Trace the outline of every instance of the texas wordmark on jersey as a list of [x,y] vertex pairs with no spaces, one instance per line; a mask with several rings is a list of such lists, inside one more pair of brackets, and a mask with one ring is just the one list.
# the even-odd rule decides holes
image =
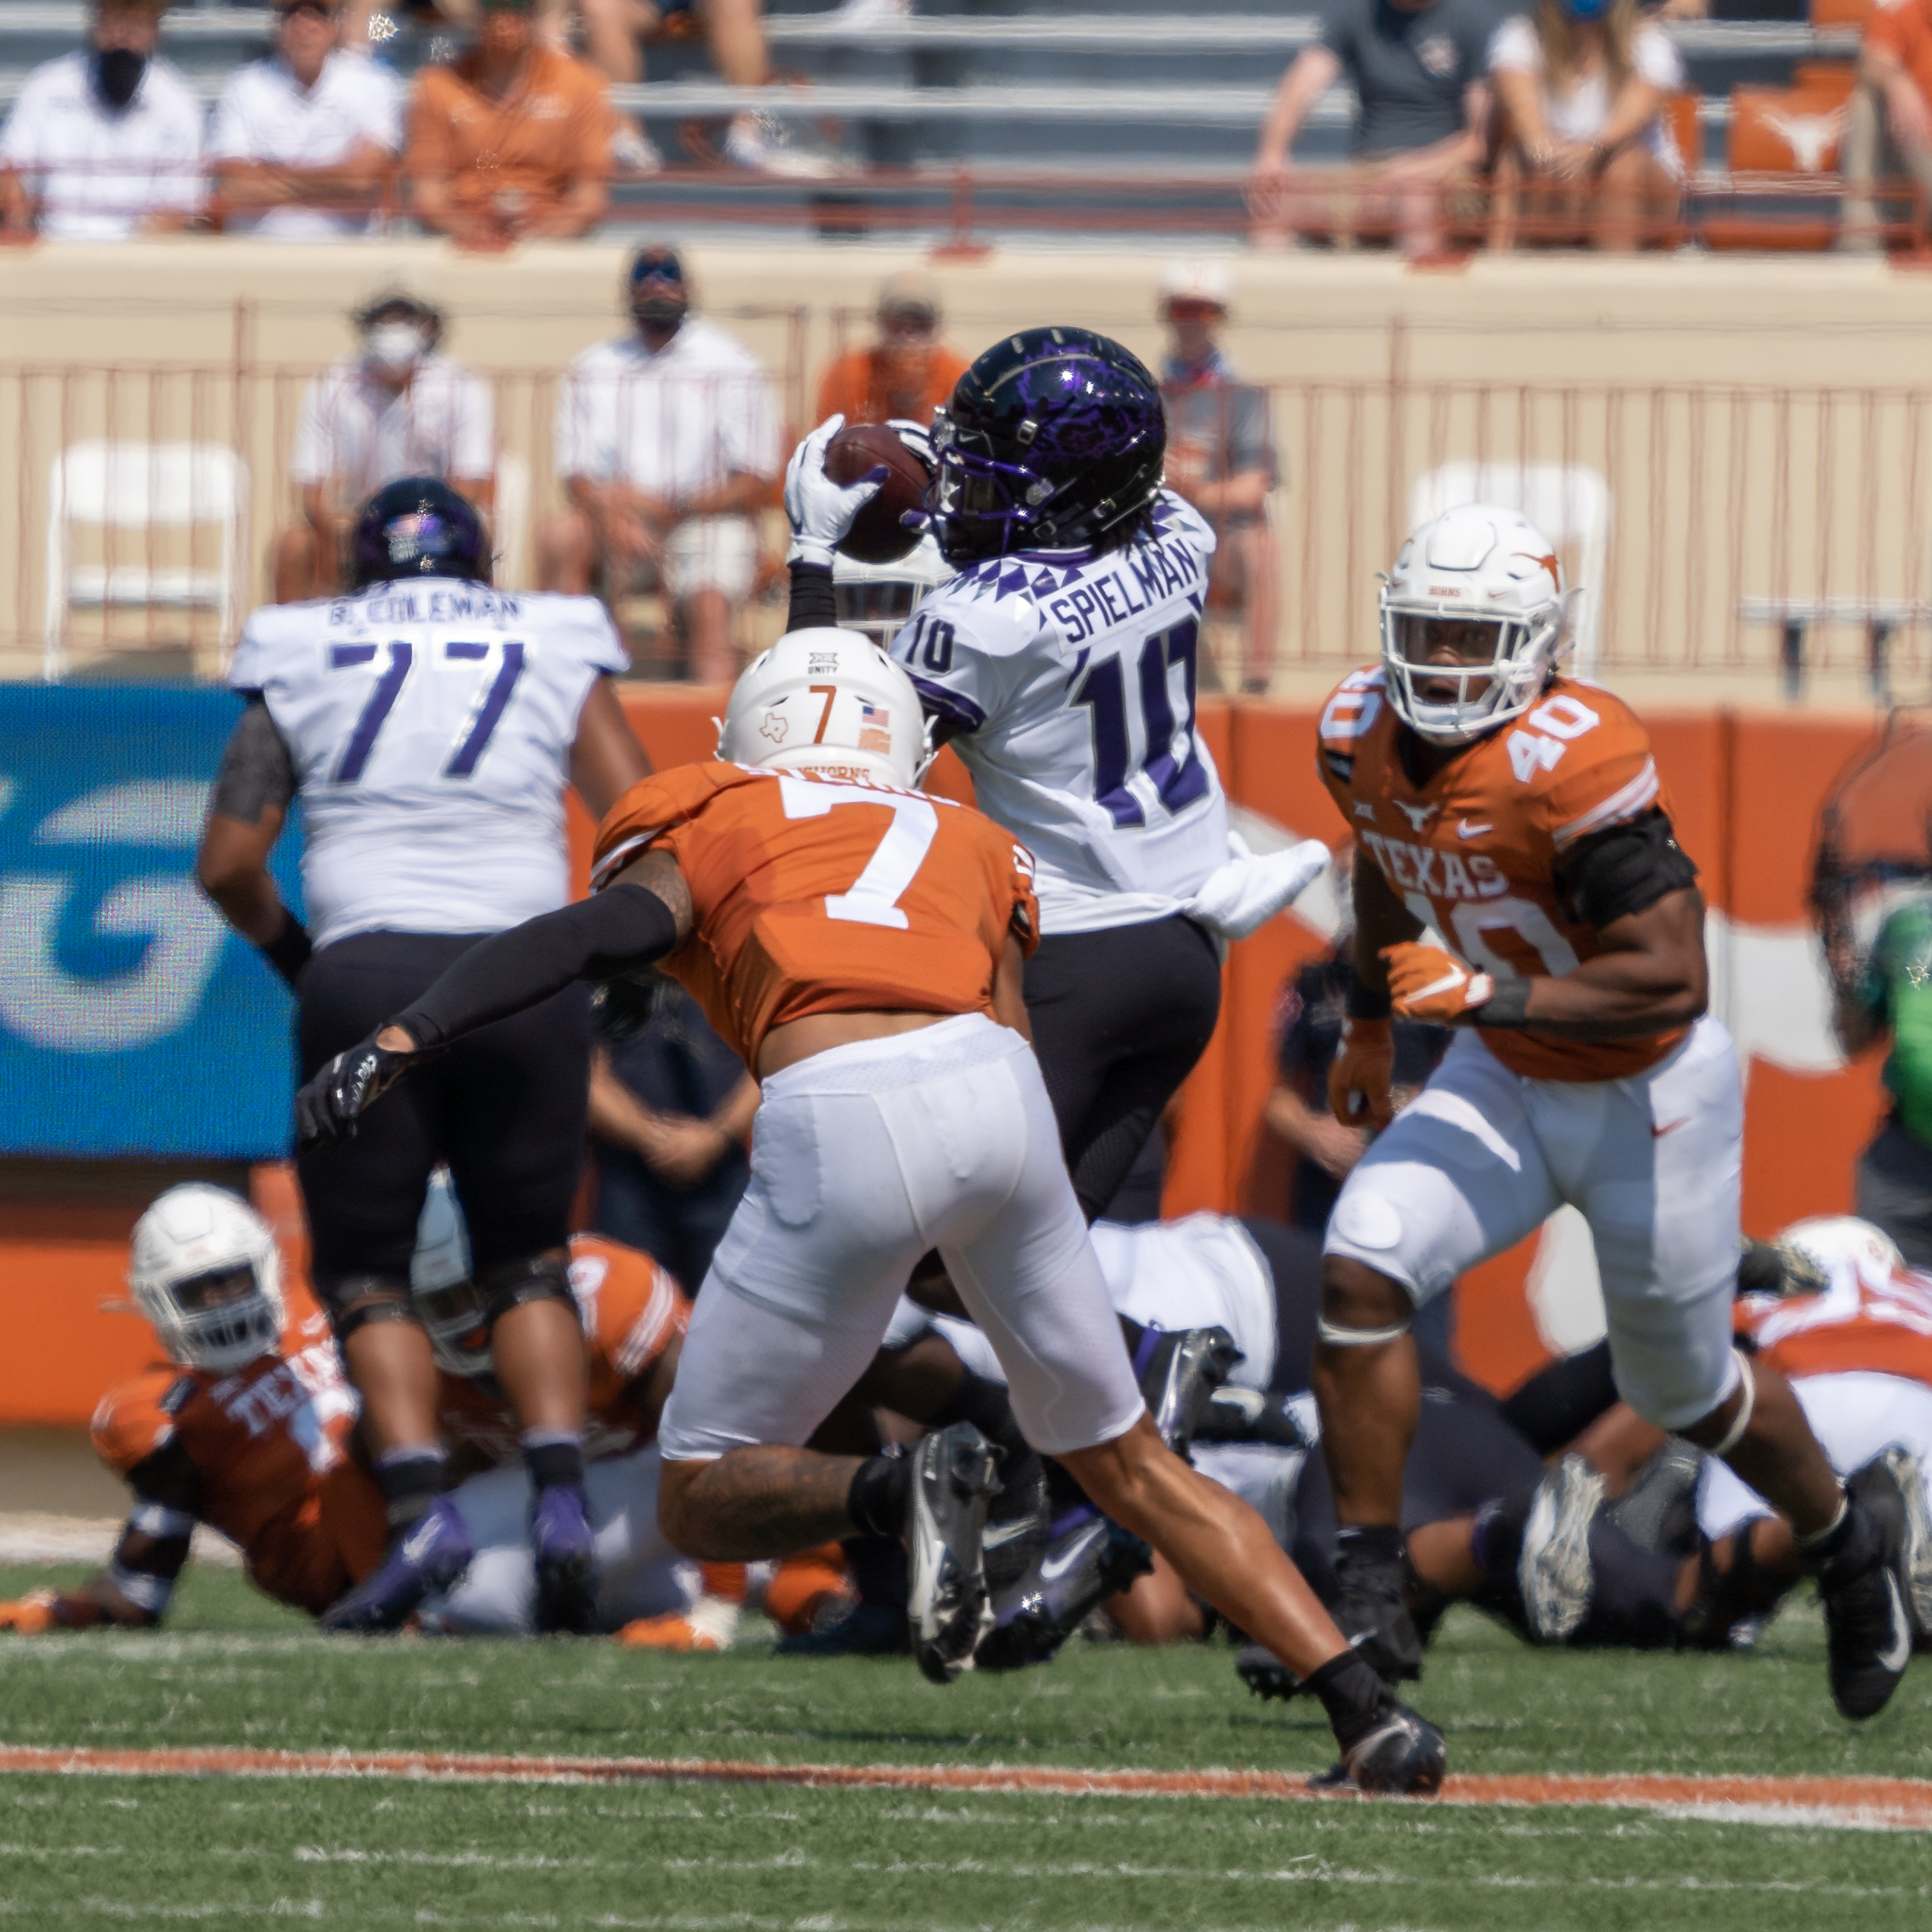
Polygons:
[[[1613,693],[1582,681],[1558,678],[1523,718],[1463,747],[1422,785],[1410,780],[1401,757],[1402,722],[1386,699],[1382,669],[1353,672],[1328,699],[1319,722],[1321,775],[1359,844],[1416,919],[1463,958],[1502,980],[1565,975],[1603,949],[1596,931],[1566,910],[1556,877],[1565,852],[1591,834],[1668,806],[1642,723]],[[1483,1041],[1511,1071],[1531,1078],[1583,1081],[1626,1077],[1658,1062],[1683,1036],[1681,1029],[1638,1039],[1585,1042],[1491,1028]]]
[[1228,858],[1226,801],[1213,760],[1196,728],[1197,650],[1214,532],[1181,498],[1163,491],[1154,509],[1152,531],[1124,548],[1101,554],[1024,554],[970,566],[928,595],[892,646],[931,713],[960,728],[956,745],[972,776],[979,808],[1027,844],[1034,854],[1043,932],[1097,930],[1167,915]]
[[261,695],[293,760],[306,816],[303,888],[311,931],[320,946],[364,930],[458,934],[497,931],[566,903],[568,894],[563,792],[580,711],[597,676],[621,673],[628,662],[607,612],[595,598],[505,592],[460,580],[417,579],[373,586],[351,598],[262,608],[249,620],[229,674],[232,688]]

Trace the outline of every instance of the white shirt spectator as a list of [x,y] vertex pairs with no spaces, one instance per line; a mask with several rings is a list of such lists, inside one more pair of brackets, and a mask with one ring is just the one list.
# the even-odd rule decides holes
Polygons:
[[592,347],[572,360],[561,386],[555,427],[559,474],[601,483],[622,482],[675,504],[719,487],[732,473],[775,477],[780,464],[779,419],[769,380],[760,364],[737,339],[701,318],[690,317],[662,351],[654,352],[636,335]]
[[410,385],[398,393],[377,381],[360,356],[344,358],[314,379],[303,395],[290,469],[294,484],[335,484],[344,502],[359,502],[389,482],[414,475],[481,481],[494,476],[496,462],[493,402],[487,385],[451,359],[432,354],[417,365]]
[[[1604,67],[1576,79],[1568,94],[1559,95],[1545,81],[1543,53],[1531,17],[1518,14],[1505,21],[1496,29],[1489,45],[1489,64],[1492,71],[1518,71],[1532,75],[1541,84],[1545,116],[1551,135],[1563,141],[1588,142],[1609,119],[1612,104]],[[1647,23],[1639,27],[1632,42],[1632,65],[1635,75],[1667,95],[1684,88],[1684,69],[1673,44],[1660,27]],[[1666,117],[1661,113],[1643,138],[1660,164],[1674,178],[1682,179],[1685,167]]]
[[[312,88],[303,89],[280,56],[246,65],[230,76],[214,113],[210,148],[211,160],[253,161],[295,168],[322,169],[344,163],[360,141],[370,142],[394,156],[403,146],[403,90],[397,76],[363,52],[339,49],[330,52]],[[327,240],[369,231],[371,217],[317,208],[288,207],[231,221],[231,230],[282,240]]]
[[78,51],[44,64],[29,73],[0,138],[0,163],[17,170],[38,201],[40,233],[60,240],[116,240],[128,237],[150,214],[164,211],[194,211],[202,201],[203,111],[174,66],[159,56],[149,58],[135,94],[124,111],[112,112],[99,98],[91,83],[90,53]]

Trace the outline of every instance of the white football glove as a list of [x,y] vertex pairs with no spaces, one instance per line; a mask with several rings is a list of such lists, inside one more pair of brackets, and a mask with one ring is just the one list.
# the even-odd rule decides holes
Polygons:
[[836,414],[820,424],[797,446],[788,465],[783,499],[792,533],[787,564],[801,562],[830,569],[835,545],[848,534],[859,511],[877,493],[887,471],[880,465],[876,477],[843,487],[834,483],[824,473],[825,449],[845,423],[842,414]]
[[1274,854],[1255,855],[1239,834],[1231,830],[1227,836],[1231,858],[1209,875],[1195,896],[1182,903],[1180,910],[1227,941],[1247,937],[1297,898],[1326,869],[1331,858],[1328,847],[1319,839],[1309,839]]

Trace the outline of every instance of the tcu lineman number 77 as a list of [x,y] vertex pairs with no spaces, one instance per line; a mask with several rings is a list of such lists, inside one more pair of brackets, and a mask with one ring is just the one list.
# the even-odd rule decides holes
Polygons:
[[[354,784],[360,779],[382,729],[394,711],[415,663],[416,646],[399,639],[388,644],[389,661],[374,684],[332,777],[335,784]],[[495,677],[479,694],[443,772],[445,778],[471,778],[503,717],[524,668],[526,647],[522,642],[507,642],[501,646],[501,662]],[[331,647],[328,661],[332,671],[357,668],[373,662],[380,648],[374,644],[340,644]],[[486,661],[493,647],[484,642],[449,641],[441,647],[446,662]]]
[[885,807],[893,814],[885,834],[852,887],[844,894],[826,895],[823,903],[827,918],[904,930],[909,921],[896,902],[910,886],[936,836],[938,817],[932,803],[916,795],[880,791],[853,791],[788,777],[779,781],[786,817],[799,820],[825,815],[839,806]]

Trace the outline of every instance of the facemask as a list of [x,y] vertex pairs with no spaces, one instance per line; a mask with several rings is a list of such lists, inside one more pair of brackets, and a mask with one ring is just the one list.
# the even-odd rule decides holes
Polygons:
[[117,112],[126,109],[140,87],[148,61],[148,56],[124,47],[96,51],[94,58],[94,86],[103,100]]
[[427,351],[427,341],[424,332],[416,324],[399,321],[378,324],[370,329],[364,340],[370,360],[391,370],[413,368]]
[[680,325],[688,312],[689,304],[686,300],[661,295],[646,294],[635,302],[631,310],[634,319],[642,326],[659,331],[672,330]]

